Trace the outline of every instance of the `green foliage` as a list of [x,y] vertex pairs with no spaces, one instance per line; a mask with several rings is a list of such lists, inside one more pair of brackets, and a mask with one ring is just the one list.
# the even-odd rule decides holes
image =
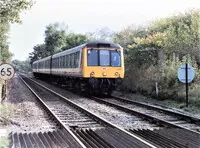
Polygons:
[[[125,60],[129,63],[135,64],[136,66],[140,67],[144,65],[146,66],[155,65],[156,62],[161,65],[165,59],[159,55],[159,51],[162,51],[168,58],[172,53],[176,53],[181,57],[187,54],[191,54],[195,56],[196,60],[200,66],[200,56],[199,52],[200,46],[200,10],[189,10],[184,13],[180,13],[180,14],[165,18],[159,19],[151,23],[150,27],[136,28],[130,27],[116,34],[114,40],[120,43],[124,47],[126,52],[128,56]],[[142,33],[139,36],[138,33]],[[128,40],[125,40],[127,36]]]
[[12,22],[22,23],[20,19],[19,14],[24,10],[28,9],[33,5],[33,1],[31,0],[1,0],[0,11],[0,17],[1,23],[8,22],[10,22],[14,23]]
[[9,45],[7,41],[8,37],[8,35],[10,28],[10,23],[14,23],[14,22],[18,23],[22,23],[19,16],[22,11],[28,9],[32,6],[33,2],[32,0],[1,0],[0,3],[0,61],[5,61],[10,60],[11,56],[12,58],[12,53],[10,53],[9,49]]
[[199,109],[200,103],[200,90],[199,92],[200,88],[200,85],[196,84],[192,84],[194,85],[190,86],[189,93],[189,104],[193,104],[192,105],[197,107],[198,109],[198,110],[196,109],[194,110],[200,112]]
[[66,36],[66,40],[65,45],[62,50],[64,50],[72,48],[80,45],[85,43],[89,41],[88,37],[85,35],[79,34],[71,33]]
[[184,56],[181,61],[180,58],[174,54],[166,60],[163,64],[163,68],[160,72],[157,67],[152,65],[147,67],[144,67],[140,68],[135,66],[129,65],[126,68],[125,80],[124,80],[123,84],[123,88],[130,91],[143,93],[144,94],[153,96],[151,97],[156,97],[156,90],[155,92],[156,82],[158,83],[159,97],[161,99],[175,99],[181,101],[183,101],[185,97],[185,85],[178,80],[177,73],[179,67],[187,62],[195,69],[195,78],[191,84],[190,82],[189,88],[191,92],[189,94],[191,98],[197,98],[192,100],[198,101],[200,96],[198,91],[200,79],[200,71],[194,57],[189,55],[185,56]]
[[8,33],[10,28],[10,26],[8,22],[4,22],[6,23],[0,23],[0,61],[5,61],[9,59],[12,55],[9,51],[9,46],[7,41],[8,37]]
[[139,48],[151,48],[160,49],[164,48],[164,47],[166,43],[166,34],[164,33],[154,33],[156,34],[146,36],[145,38],[135,38],[133,39],[134,43],[133,44],[128,46],[130,49],[134,47]]
[[31,71],[31,68],[30,59],[28,59],[24,61],[14,60],[12,62],[13,67],[14,65],[15,70],[22,72],[26,72],[27,73]]
[[8,125],[10,122],[10,120],[14,113],[14,107],[11,105],[5,104],[1,104],[0,107],[0,119],[3,120],[3,124],[6,125]]
[[163,68],[164,67],[162,72],[161,73],[161,78],[160,82],[162,86],[162,89],[175,88],[177,88],[178,87],[180,83],[177,78],[177,71],[180,66],[186,63],[186,61],[193,67],[194,67],[196,75],[194,82],[198,80],[199,78],[200,70],[198,70],[198,67],[196,63],[195,58],[190,56],[191,55],[184,56],[182,60],[178,59],[180,58],[174,55],[176,54],[173,54],[172,58],[170,58],[164,62]]
[[86,35],[71,33],[67,31],[68,27],[64,24],[55,23],[47,26],[45,32],[45,40],[43,44],[39,44],[34,46],[33,49],[34,51],[28,54],[31,60],[31,64],[32,63],[37,60],[65,50],[69,49],[87,42],[88,41],[88,37]]
[[189,10],[184,13],[180,13],[172,16],[171,17],[163,18],[153,22],[151,27],[149,31],[152,35],[158,32],[165,33],[167,37],[166,43],[165,46],[165,51],[170,54],[174,52],[179,54],[180,55],[191,54],[195,55],[197,53],[200,46],[199,41],[200,43],[200,9],[195,10],[191,9],[193,10]]
[[9,50],[8,47],[9,49],[8,44],[0,44],[0,61],[2,61],[7,62],[5,61],[10,60],[13,55]]
[[130,27],[116,34],[114,40],[121,44],[124,49],[125,47],[125,64],[126,68],[125,77],[123,85],[124,89],[127,90],[144,93],[148,95],[156,96],[155,87],[156,81],[159,89],[160,97],[163,99],[170,99],[179,98],[180,100],[184,99],[184,91],[185,93],[184,85],[179,82],[177,76],[177,72],[178,68],[188,60],[188,63],[195,68],[195,77],[194,81],[190,84],[191,96],[197,100],[198,100],[199,96],[197,89],[199,88],[200,76],[200,70],[198,69],[200,66],[200,9],[194,9],[165,18],[163,18],[153,21],[149,26],[141,28],[138,32],[138,28]]
[[51,24],[46,27],[45,34],[45,45],[44,43],[45,48],[44,49],[46,50],[42,51],[46,53],[41,55],[42,58],[53,54],[54,53],[60,52],[61,50],[65,45],[66,37],[66,33],[65,29],[61,28],[63,27],[61,26],[57,23],[53,24]]
[[139,51],[138,48],[133,47],[131,51],[130,49],[127,53],[127,56],[125,62],[125,66],[130,65],[134,65],[136,67],[148,67],[152,65],[155,65],[156,63],[156,51],[152,48],[146,48],[146,50],[140,49]]
[[9,23],[7,22],[3,23],[0,23],[0,44],[2,47],[5,43],[6,45],[6,42],[8,38],[8,34],[10,27]]
[[155,83],[156,81],[159,77],[157,73],[158,71],[156,67],[154,66],[147,67],[143,68],[139,68],[132,65],[126,66],[125,77],[123,81],[122,89],[126,91],[136,92],[141,93],[147,95],[151,95],[153,92],[155,87]]
[[33,47],[34,51],[30,53],[29,54],[29,58],[32,60],[30,62],[32,63],[37,60],[47,56],[50,55],[50,52],[46,50],[46,48],[45,44],[39,44]]
[[113,40],[116,44],[117,43],[123,47],[124,49],[125,55],[129,54],[127,53],[129,50],[128,45],[132,44],[134,43],[133,39],[139,37],[137,38],[141,38],[146,37],[147,33],[147,32],[146,28],[142,27],[143,26],[138,27],[132,26],[128,26],[128,27],[124,29],[119,32],[115,33],[114,38],[113,36]]
[[[130,45],[128,45],[128,47],[130,50],[128,51],[128,55],[126,61],[131,64],[131,63],[135,65],[137,67],[141,67],[145,66],[146,67],[157,64],[156,63],[157,53],[158,50],[162,50],[162,47],[163,49],[165,45],[166,35],[163,33],[158,33],[151,35],[144,37],[146,38],[142,38],[136,37],[138,38],[133,38],[133,41],[134,43]],[[129,62],[130,61],[132,62]]]

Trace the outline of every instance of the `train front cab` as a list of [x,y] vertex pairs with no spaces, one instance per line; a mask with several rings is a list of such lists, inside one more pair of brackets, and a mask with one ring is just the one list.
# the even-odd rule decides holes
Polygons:
[[88,78],[88,82],[93,89],[97,91],[103,92],[107,94],[111,94],[114,89],[116,89],[121,82],[122,78],[124,78],[124,60],[123,49],[121,48],[113,48],[105,47],[95,48],[89,47],[91,48],[84,48],[83,52],[83,56],[84,60],[83,61],[83,76],[84,78]]

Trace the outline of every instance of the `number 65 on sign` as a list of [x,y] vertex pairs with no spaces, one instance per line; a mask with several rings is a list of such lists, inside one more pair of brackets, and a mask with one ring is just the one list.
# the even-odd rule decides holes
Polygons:
[[4,80],[8,80],[12,78],[14,76],[15,72],[15,71],[12,65],[11,65],[7,63],[4,63],[0,65],[0,78]]

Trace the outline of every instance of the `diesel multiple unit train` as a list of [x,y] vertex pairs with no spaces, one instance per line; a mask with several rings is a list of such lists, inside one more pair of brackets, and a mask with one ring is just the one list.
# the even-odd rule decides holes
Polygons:
[[32,65],[33,73],[35,77],[45,78],[49,78],[50,80],[55,82],[59,84],[66,85],[69,87],[74,87],[83,92],[99,94],[99,93],[110,94],[120,85],[124,76],[124,61],[123,50],[121,46],[117,44],[104,41],[95,41],[89,42],[84,44],[47,57],[36,61]]

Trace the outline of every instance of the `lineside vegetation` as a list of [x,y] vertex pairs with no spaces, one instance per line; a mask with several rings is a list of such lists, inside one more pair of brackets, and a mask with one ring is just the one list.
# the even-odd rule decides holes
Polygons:
[[175,14],[169,17],[159,19],[151,22],[150,26],[144,26],[140,27],[130,26],[123,30],[117,33],[114,38],[114,41],[118,43],[124,47],[126,56],[125,61],[126,72],[125,73],[125,79],[123,85],[124,91],[139,92],[148,96],[155,97],[156,99],[156,82],[159,92],[159,99],[170,99],[180,101],[184,101],[185,97],[185,86],[178,81],[177,75],[177,71],[180,66],[188,61],[189,64],[195,68],[195,77],[194,81],[190,84],[189,88],[189,92],[190,102],[194,102],[192,103],[195,104],[200,102],[200,92],[198,91],[200,87],[200,41],[200,9],[193,9],[187,11],[183,13]]

